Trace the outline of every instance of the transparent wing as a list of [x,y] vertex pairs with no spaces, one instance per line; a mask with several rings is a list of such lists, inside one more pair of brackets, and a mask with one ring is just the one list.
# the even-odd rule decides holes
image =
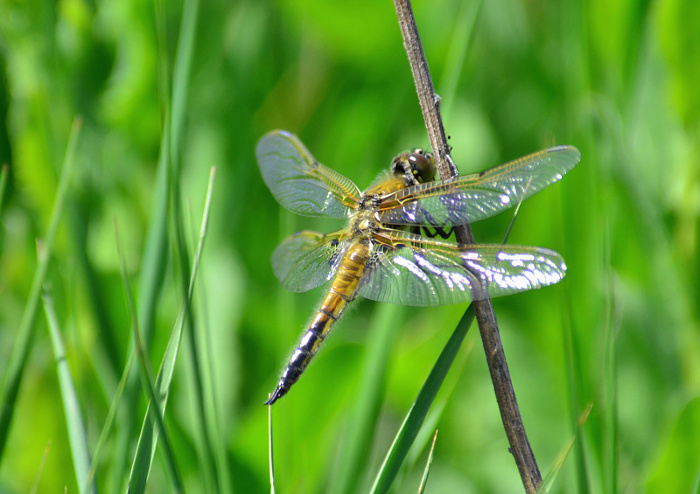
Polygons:
[[263,136],[257,144],[256,155],[263,179],[279,203],[287,209],[298,214],[309,216],[327,216],[337,218],[346,218],[348,208],[356,208],[360,192],[354,183],[341,175],[317,162],[297,137],[285,131],[275,130]]
[[384,224],[401,225],[439,226],[444,228],[471,223],[487,218],[516,205],[522,200],[530,197],[560,179],[580,161],[580,153],[576,148],[569,146],[556,146],[518,159],[481,173],[464,176],[451,180],[430,182],[406,188],[389,194],[382,199],[380,206],[380,219]]
[[383,229],[375,235],[376,243],[358,292],[362,297],[382,302],[413,306],[427,306],[448,305],[483,299],[487,296],[498,297],[539,288],[557,283],[565,276],[566,268],[563,258],[554,251],[538,247],[488,244],[461,247],[453,243],[428,238],[406,232]]
[[343,236],[342,232],[325,235],[311,231],[302,231],[287,238],[276,248],[272,258],[273,271],[284,287],[291,292],[300,293],[313,289],[329,281],[336,272],[349,243],[342,240]]

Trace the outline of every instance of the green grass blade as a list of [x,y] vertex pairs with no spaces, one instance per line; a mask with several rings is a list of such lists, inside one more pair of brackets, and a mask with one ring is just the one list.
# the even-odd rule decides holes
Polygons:
[[573,448],[576,439],[574,436],[564,447],[562,451],[558,454],[554,464],[550,470],[545,476],[542,484],[538,492],[541,493],[548,493],[552,488],[556,477],[568,456]]
[[[604,406],[605,422],[606,453],[608,466],[607,472],[609,492],[617,492],[619,488],[619,449],[620,445],[618,424],[620,420],[618,409],[618,384],[617,341],[619,329],[616,324],[615,317],[616,308],[615,304],[612,269],[608,269],[606,273],[607,295],[607,319],[605,327],[605,350],[604,354],[605,378],[605,402],[608,406]],[[611,266],[610,259],[610,247],[609,236],[606,235],[605,240],[606,252],[605,256],[607,266]]]
[[384,493],[388,491],[392,484],[418,433],[431,405],[455,358],[463,340],[474,318],[474,308],[470,305],[455,329],[440,355],[412,406],[393,442],[375,479],[371,493]]
[[[122,254],[119,240],[117,240],[118,251],[120,252],[120,269],[123,281],[127,303],[132,323],[132,335],[135,345],[143,387],[152,405],[148,409],[151,419],[156,423],[159,433],[162,437],[163,447],[169,479],[174,492],[183,492],[183,483],[175,459],[172,446],[163,419],[163,415],[159,407],[153,377],[150,370],[145,348],[141,340],[137,320],[136,308],[130,288],[125,260]],[[129,493],[140,493],[145,491],[145,484],[150,472],[150,462],[140,462],[134,464],[130,478]],[[136,486],[130,482],[133,477],[141,482]]]
[[96,493],[96,486],[90,475],[90,457],[85,426],[70,370],[67,363],[61,334],[53,303],[52,297],[45,292],[43,298],[48,327],[57,368],[58,379],[62,397],[70,445],[77,482],[81,493]]
[[93,257],[89,251],[90,233],[97,222],[93,215],[94,203],[88,198],[81,194],[75,194],[71,199],[68,209],[70,218],[70,227],[76,267],[86,286],[85,293],[87,298],[86,307],[93,315],[95,319],[95,327],[98,333],[94,341],[101,347],[102,357],[94,360],[104,361],[101,374],[109,372],[108,378],[116,382],[122,370],[126,357],[117,327],[110,316],[109,308],[111,303],[110,295],[106,287],[105,278],[96,266]]
[[[546,493],[550,491],[558,474],[574,447],[577,437],[573,436],[557,455],[552,466],[543,478],[543,481],[538,492],[542,493]],[[587,411],[590,412],[590,407]]]
[[443,391],[439,399],[436,399],[431,406],[431,410],[426,416],[421,429],[414,440],[414,445],[404,462],[410,465],[416,464],[419,457],[425,446],[432,442],[433,431],[436,431],[441,418],[459,383],[462,372],[474,349],[474,344],[469,344],[465,349],[465,351],[459,354],[459,359],[451,365],[452,376],[447,378],[441,386]]
[[[203,411],[205,415],[206,424],[204,429],[209,435],[208,447],[211,452],[212,467],[215,468],[219,491],[225,493],[233,492],[233,486],[230,474],[228,455],[228,444],[225,436],[222,432],[223,426],[218,413],[220,409],[216,392],[214,388],[215,379],[211,354],[211,349],[216,343],[209,339],[210,331],[200,331],[202,372],[203,377],[202,386],[204,393]],[[198,272],[208,227],[208,220],[216,170],[213,167],[210,171],[209,183],[206,196],[204,213],[200,228],[199,241],[196,251],[189,284],[187,291],[187,302],[191,303],[193,296],[196,277]],[[207,312],[202,308],[202,313]]]
[[31,349],[39,299],[48,268],[58,227],[62,212],[74,162],[74,157],[81,125],[80,119],[76,119],[73,124],[64,160],[48,231],[42,246],[38,250],[38,263],[27,304],[24,310],[17,336],[10,358],[0,401],[0,460],[2,459],[23,374]]
[[690,400],[683,406],[678,415],[671,431],[659,452],[659,458],[655,463],[655,467],[645,485],[645,492],[653,493],[676,492],[697,492],[700,473],[700,458],[698,454],[697,442],[687,439],[697,437],[698,426],[700,428],[700,398],[696,397]]
[[44,450],[34,481],[30,490],[29,489],[29,494],[35,494],[38,492],[39,486],[46,464],[46,462],[50,452],[50,442]]
[[129,478],[129,492],[144,492],[154,457],[159,436],[157,427],[154,431],[154,422],[152,418],[152,413],[159,413],[158,410],[165,411],[169,394],[169,388],[174,370],[174,364],[178,355],[182,332],[181,318],[179,318],[167,346],[155,383],[156,395],[162,397],[161,401],[154,406],[154,402],[150,400],[144,418]]
[[171,149],[171,156],[175,180],[179,179],[181,140],[183,134],[189,96],[190,81],[192,61],[196,37],[196,29],[199,10],[199,0],[186,0],[184,4],[176,55],[173,71],[172,102],[171,137],[170,141]]
[[578,440],[573,443],[575,450],[574,460],[577,483],[579,492],[590,492],[589,468],[585,450],[586,435],[579,421],[579,417],[582,406],[583,395],[582,389],[585,378],[582,365],[581,344],[573,329],[572,316],[573,305],[571,296],[565,284],[564,311],[565,316],[562,321],[563,348],[564,360],[566,366],[567,388],[569,396],[569,407],[568,412],[570,424]]
[[338,479],[329,492],[342,493],[357,492],[358,480],[362,478],[361,468],[366,461],[366,452],[370,450],[372,435],[375,428],[385,384],[388,363],[399,327],[396,321],[403,309],[399,305],[381,304],[376,308],[371,325],[372,331],[368,338],[372,343],[367,346],[367,357],[363,369],[363,375],[360,382],[360,392],[345,434],[348,442],[343,449],[343,455],[339,460],[340,470],[334,478]]
[[[165,123],[161,140],[157,174],[149,227],[146,239],[139,283],[139,324],[145,343],[149,344],[153,331],[155,311],[158,298],[162,289],[169,255],[168,248],[168,217],[170,210],[171,191],[178,190],[179,159],[186,109],[186,97],[188,93],[191,58],[194,42],[198,4],[198,0],[190,0],[185,2],[176,55],[172,95],[167,89],[164,91]],[[132,440],[132,432],[136,427],[135,417],[130,413],[126,418],[118,448],[116,472],[123,472],[128,450]],[[164,24],[162,5],[156,4],[156,21],[161,55],[159,59],[163,63],[168,58],[165,38],[166,28]],[[136,390],[138,377],[135,371],[129,378],[125,399],[129,409],[135,407],[138,394]],[[161,81],[167,81],[169,77],[165,64],[161,63]]]
[[[139,283],[138,325],[142,332],[144,341],[149,343],[153,330],[155,309],[162,287],[169,255],[167,247],[167,223],[170,177],[165,136],[161,143],[161,150],[155,186],[154,199],[151,212],[149,228],[147,233]],[[114,471],[118,483],[126,474],[126,465],[136,426],[136,415],[131,413],[125,413],[116,449]],[[139,374],[133,367],[127,381],[124,397],[126,410],[135,410],[138,404],[139,388]],[[133,338],[130,344],[130,352],[135,352]],[[112,487],[118,489],[122,487],[117,485]]]
[[184,326],[184,333],[187,343],[187,364],[190,375],[190,383],[193,389],[193,410],[195,417],[193,421],[195,426],[194,440],[199,458],[199,467],[205,491],[210,492],[216,492],[218,485],[215,481],[216,461],[212,445],[213,432],[208,418],[206,393],[203,375],[205,374],[201,357],[202,347],[198,341],[196,325],[191,304],[191,290],[187,286],[187,279],[190,269],[182,226],[182,217],[178,201],[174,199],[173,210],[175,229],[176,263],[180,272],[180,277],[184,301],[181,322]]
[[9,166],[6,164],[4,164],[0,173],[0,212],[1,210],[4,199],[4,194],[6,189],[9,172]]
[[125,367],[123,371],[121,379],[117,387],[116,393],[113,399],[94,452],[88,478],[88,483],[92,481],[96,473],[96,468],[99,463],[117,414],[127,383],[135,357],[135,351],[131,351]]
[[453,103],[458,100],[457,91],[460,76],[463,72],[463,68],[468,56],[476,30],[476,26],[483,2],[479,0],[475,2],[464,2],[460,10],[456,16],[447,57],[447,61],[440,76],[438,92],[442,99],[441,108],[444,120],[450,118]]
[[[215,411],[207,405],[211,402],[206,397],[211,396],[212,391],[205,383],[204,375],[210,374],[204,364],[207,344],[201,346],[193,313],[191,301],[196,273],[196,268],[191,271],[185,245],[181,207],[180,202],[174,197],[173,204],[173,210],[177,264],[180,271],[180,278],[182,285],[183,301],[182,322],[185,326],[185,336],[188,343],[187,348],[188,366],[190,373],[193,390],[193,410],[195,414],[195,428],[194,439],[199,457],[199,466],[206,492],[216,492],[221,486],[216,482],[217,458],[212,444],[217,428],[215,420],[211,420],[209,411]],[[204,237],[200,237],[200,250],[202,245]],[[203,234],[207,227],[203,225]],[[208,214],[208,204],[205,210]],[[189,287],[187,281],[189,275]]]
[[162,152],[159,164],[155,187],[154,203],[152,209],[150,226],[147,234],[139,286],[141,287],[139,299],[140,316],[139,325],[144,333],[148,340],[152,332],[154,313],[166,269],[168,256],[167,245],[167,223],[170,174],[167,163],[167,153]]
[[427,483],[428,477],[432,463],[434,450],[438,434],[437,429],[434,434],[425,468],[418,490],[418,494],[424,494]]
[[[184,5],[173,73],[172,102],[172,112],[170,148],[171,165],[173,170],[172,201],[175,247],[182,291],[185,304],[182,321],[186,326],[185,336],[188,342],[188,364],[194,396],[195,430],[194,440],[199,458],[199,470],[202,477],[202,484],[207,492],[216,492],[222,488],[215,480],[217,469],[217,455],[213,452],[212,439],[216,433],[216,427],[209,418],[204,380],[203,376],[206,372],[200,360],[200,346],[197,340],[190,302],[193,277],[188,289],[187,278],[190,268],[184,241],[182,213],[179,191],[179,173],[181,166],[181,142],[188,103],[192,61],[196,35],[196,30],[199,7],[199,0],[187,0]],[[223,479],[228,469],[226,465],[220,465],[218,478]]]
[[[170,183],[169,156],[167,134],[168,119],[166,115],[166,129],[162,141],[149,227],[146,239],[139,283],[138,322],[145,344],[149,343],[153,332],[155,308],[162,288],[169,254],[167,247],[167,227]],[[133,432],[136,427],[136,415],[131,413],[122,414],[124,420],[116,450],[114,471],[118,482],[126,475],[126,464],[133,438]],[[135,367],[128,378],[124,396],[126,410],[135,410],[138,404],[139,386],[139,375]],[[133,338],[130,344],[130,352],[135,352]],[[113,486],[117,489],[122,486]]]
[[275,494],[276,491],[275,486],[274,459],[273,437],[272,414],[272,409],[271,405],[268,409],[268,465],[269,471],[270,493]]
[[[183,332],[186,311],[190,304],[207,232],[210,208],[214,182],[215,170],[212,168],[207,191],[199,239],[186,297],[181,307],[180,314],[172,332],[156,378],[155,388],[157,391],[156,396],[161,398],[155,405],[163,414],[166,407]],[[147,411],[140,434],[129,483],[134,492],[142,492],[145,488],[145,483],[152,464],[158,439],[158,431],[153,429],[153,424]],[[151,409],[152,403],[150,401],[147,409]]]

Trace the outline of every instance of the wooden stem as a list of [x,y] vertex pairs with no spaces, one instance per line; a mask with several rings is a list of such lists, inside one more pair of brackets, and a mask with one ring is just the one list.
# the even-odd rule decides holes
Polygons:
[[[542,479],[523,424],[509,372],[491,299],[473,302],[476,316],[497,400],[506,434],[526,492],[535,494],[542,484]],[[440,179],[445,179],[457,176],[458,172],[449,154],[449,148],[440,113],[440,98],[435,92],[425,55],[416,24],[410,0],[394,0],[398,20],[426,126]],[[461,244],[475,244],[474,238],[469,224],[455,229],[457,241]]]

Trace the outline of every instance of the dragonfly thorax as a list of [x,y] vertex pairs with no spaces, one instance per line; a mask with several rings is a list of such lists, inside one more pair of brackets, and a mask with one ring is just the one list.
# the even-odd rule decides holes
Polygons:
[[361,207],[350,219],[350,228],[354,236],[370,236],[377,231],[380,226],[378,211],[378,202],[370,200],[366,202],[364,200]]

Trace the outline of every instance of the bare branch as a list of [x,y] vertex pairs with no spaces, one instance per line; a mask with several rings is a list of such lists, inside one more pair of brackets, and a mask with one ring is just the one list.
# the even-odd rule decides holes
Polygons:
[[[536,493],[543,482],[522,421],[501,341],[499,330],[491,301],[487,299],[473,303],[485,353],[502,419],[512,453],[518,467],[526,493]],[[440,113],[440,98],[435,92],[431,77],[411,6],[410,0],[393,0],[396,10],[405,48],[407,54],[430,141],[440,178],[444,179],[456,176],[458,172],[449,155],[449,149]],[[475,244],[470,225],[465,225],[455,229],[457,241],[462,244]]]

